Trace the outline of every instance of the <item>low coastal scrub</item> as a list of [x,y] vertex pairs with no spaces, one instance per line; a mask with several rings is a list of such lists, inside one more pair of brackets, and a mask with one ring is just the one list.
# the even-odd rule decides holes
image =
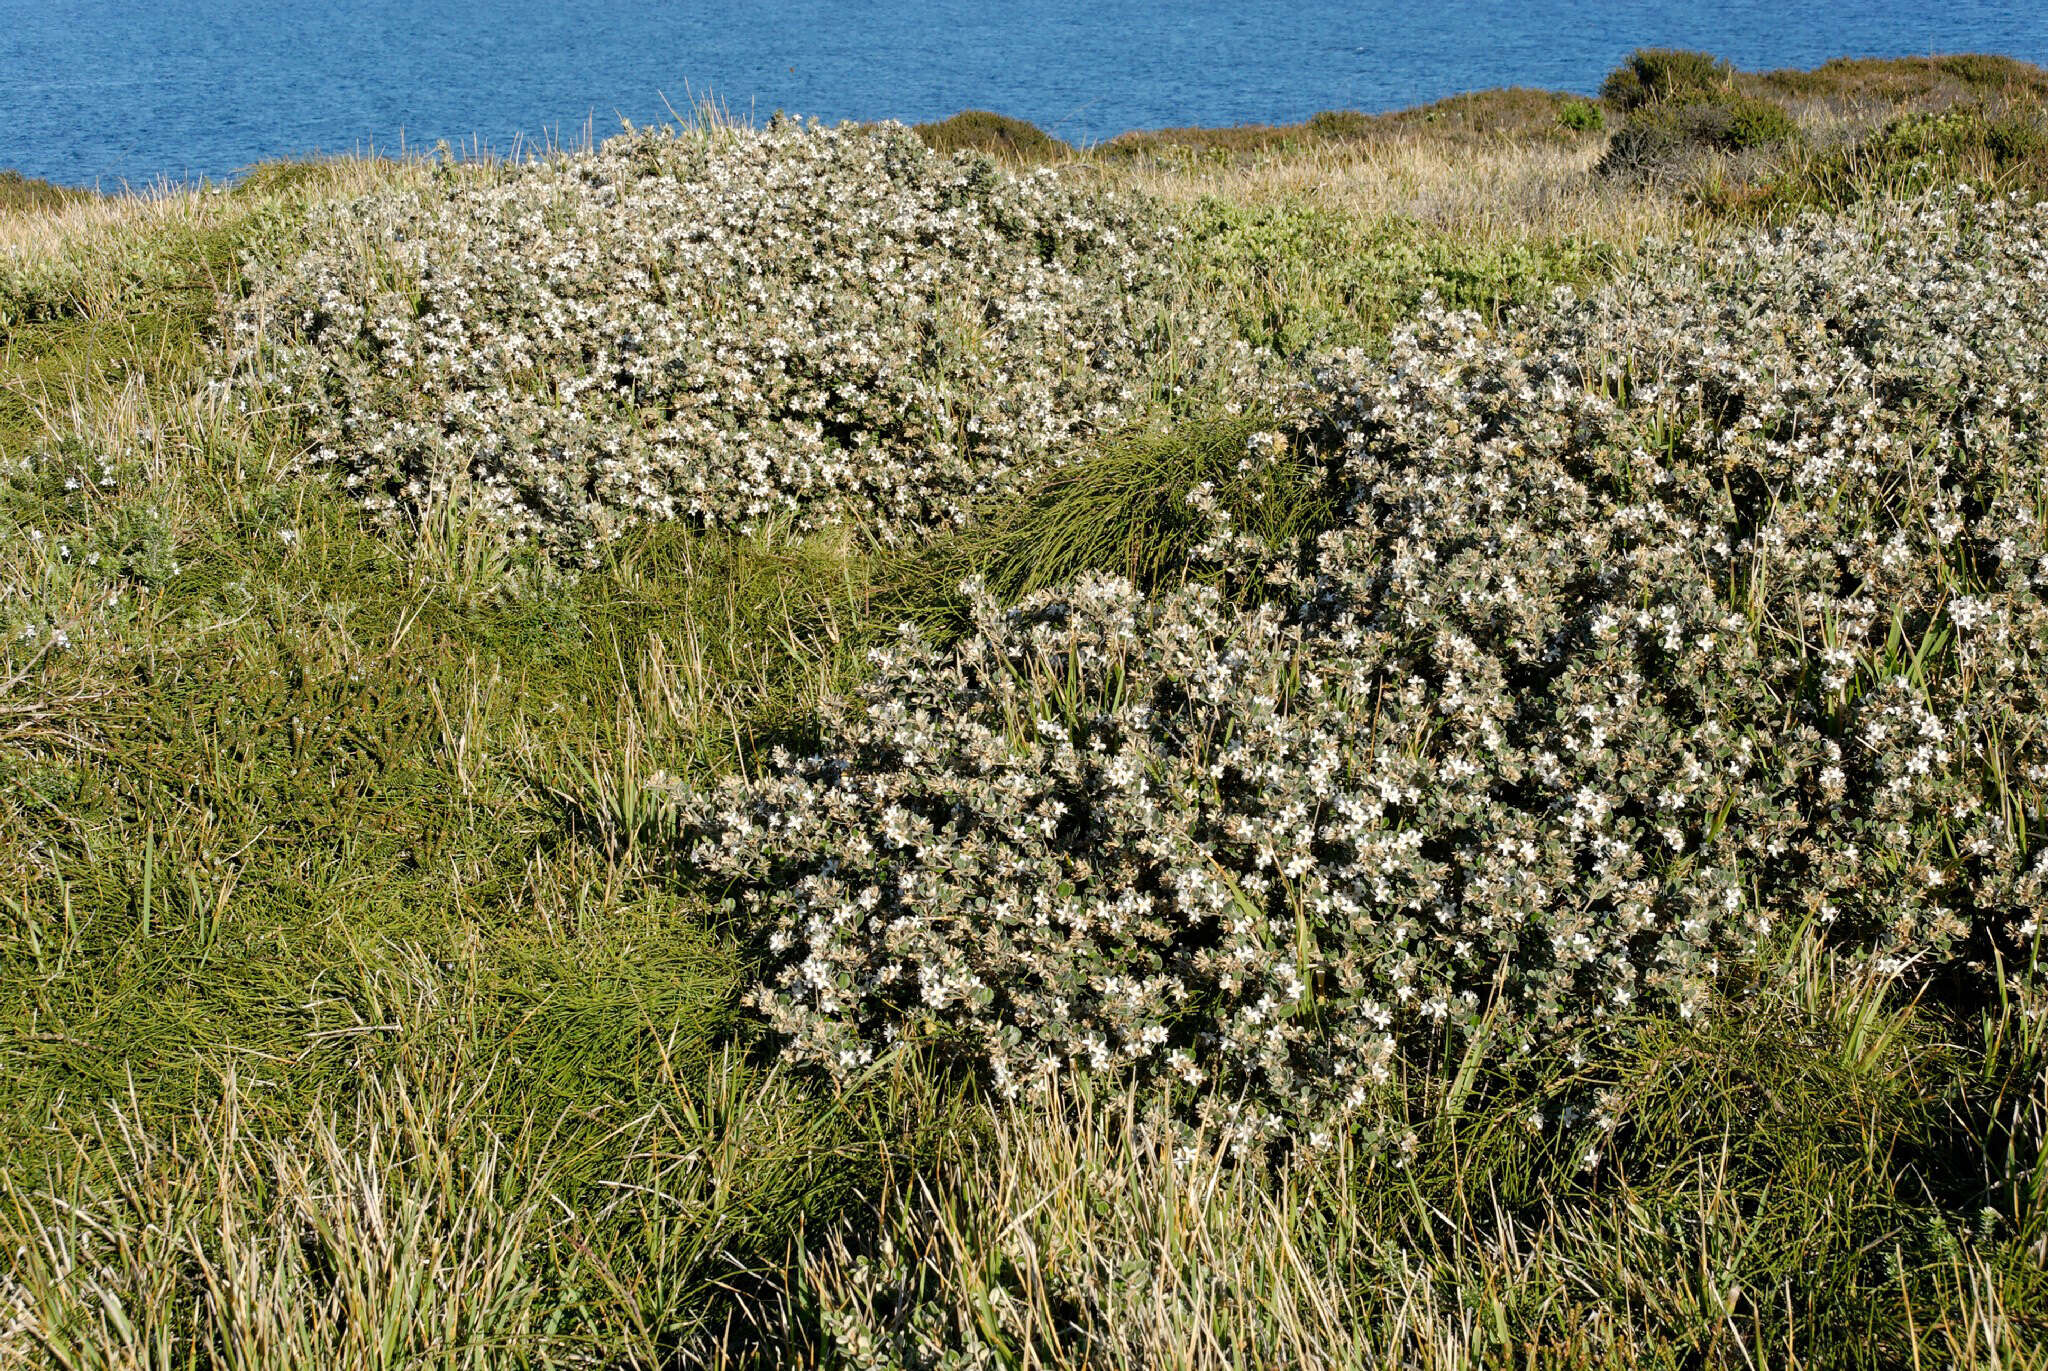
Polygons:
[[1802,160],[1765,189],[1772,201],[1786,206],[1841,206],[1867,199],[1910,196],[1956,182],[1968,182],[1995,194],[2016,194],[2032,200],[2048,199],[2048,125],[2039,109],[1988,114],[1980,110],[1958,109],[1939,113],[1901,116],[1869,135]]
[[974,501],[1008,492],[1058,461],[1073,440],[1137,422],[1189,390],[1227,381],[1242,355],[1204,319],[1174,309],[1170,221],[1142,201],[1041,175],[1014,176],[977,157],[940,158],[900,127],[827,129],[782,121],[760,130],[720,125],[615,139],[596,152],[342,205],[313,225],[310,248],[265,282],[239,312],[237,339],[258,395],[301,416],[314,465],[336,466],[369,511],[396,526],[415,526],[455,502],[575,565],[594,565],[601,549],[639,522],[685,518],[706,526],[752,527],[774,519],[808,530],[851,519],[886,540],[962,523]]
[[1586,116],[1587,102],[1564,93],[1533,88],[1513,87],[1460,94],[1414,108],[1372,115],[1355,110],[1322,110],[1298,124],[1173,128],[1127,132],[1105,142],[1096,152],[1111,161],[1150,160],[1173,162],[1307,153],[1323,148],[1376,144],[1417,136],[1456,143],[1506,139],[1557,140],[1602,126]]
[[1056,161],[1075,152],[1071,146],[1026,121],[986,111],[968,110],[943,120],[912,125],[912,132],[939,154],[970,152],[1025,164]]
[[[2048,381],[2029,337],[2048,307],[2047,215],[1964,201],[1659,255],[1612,288],[1492,334],[1469,315],[1427,315],[1382,368],[1330,368],[1303,403],[1306,442],[1323,434],[1350,506],[1298,569],[1283,561],[1250,607],[1203,585],[1149,598],[1124,581],[1086,577],[1008,609],[979,598],[974,633],[947,647],[912,638],[874,654],[875,672],[818,755],[677,803],[690,863],[745,887],[788,962],[759,1003],[798,1056],[848,1071],[904,1039],[960,1043],[1008,1094],[1072,1071],[1137,1069],[1225,1087],[1200,1107],[1224,1137],[1327,1147],[1343,1133],[1390,1147],[1388,1091],[1404,1056],[1444,1051],[1444,1026],[1526,1056],[1638,1005],[1709,1014],[1719,972],[1759,953],[1772,929],[1818,923],[1892,975],[1944,971],[1971,953],[2028,962],[2048,906],[2048,697],[2047,476],[2031,453]],[[1193,498],[1219,517],[1210,550],[1254,560],[1281,550],[1247,539],[1200,488]],[[1290,443],[1275,431],[1247,443],[1251,463]]]
[[86,198],[87,193],[68,188],[56,186],[44,181],[24,177],[16,171],[0,169],[0,212],[53,209]]
[[[1954,57],[1758,75],[1664,56],[1630,108],[1510,90],[1208,151],[1073,150],[1028,170],[990,119],[933,129],[692,126],[545,161],[270,164],[232,188],[0,209],[0,1358],[0,1368],[1565,1366],[2038,1366],[2048,1305],[2048,986],[2038,952],[2048,884],[2048,414],[2048,211],[2031,201],[2030,67]],[[1602,176],[1603,124],[1732,98],[1774,101],[1801,141],[1697,156],[1685,175]]]
[[1799,140],[1799,129],[1785,109],[1770,99],[1737,91],[1735,69],[1706,53],[1644,48],[1611,73],[1602,86],[1602,98],[1626,116],[1599,164],[1603,173],[1648,178],[1688,168],[1703,153],[1739,154],[1779,148]]

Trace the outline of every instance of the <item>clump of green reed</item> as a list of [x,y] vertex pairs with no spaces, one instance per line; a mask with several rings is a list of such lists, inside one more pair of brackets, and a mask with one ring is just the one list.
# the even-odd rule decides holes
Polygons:
[[1271,547],[1303,547],[1338,517],[1340,495],[1310,455],[1294,449],[1279,455],[1262,452],[1253,439],[1272,428],[1270,416],[1229,414],[1114,438],[1010,501],[994,506],[963,531],[887,563],[879,578],[883,601],[951,632],[966,626],[968,607],[958,587],[972,578],[1005,604],[1089,572],[1110,572],[1149,588],[1166,588],[1209,570],[1197,550],[1213,533],[1213,518],[1189,498],[1199,490],[1212,493],[1245,531]]
[[725,1365],[752,1346],[779,1344],[796,1283],[797,1236],[845,1209],[853,1196],[881,1193],[972,1127],[942,1080],[907,1063],[827,1102],[728,1051],[701,1065],[670,1062],[634,1105],[565,1121],[508,1097],[497,1061],[457,1048],[361,1078],[300,1119],[277,1119],[265,1101],[260,1066],[226,1073],[208,1099],[170,1128],[112,1104],[65,1120],[41,1169],[16,1163],[0,1173],[0,1229],[13,1256],[0,1279],[0,1360],[94,1369],[171,1363],[366,1371],[420,1364],[607,1362],[626,1366]]

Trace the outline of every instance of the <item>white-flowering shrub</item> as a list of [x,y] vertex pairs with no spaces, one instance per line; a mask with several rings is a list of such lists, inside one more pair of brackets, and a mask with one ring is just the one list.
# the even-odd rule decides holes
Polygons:
[[510,532],[580,562],[633,523],[681,517],[728,526],[784,515],[803,528],[854,518],[889,536],[963,521],[973,499],[1026,481],[1080,436],[1128,422],[1198,378],[1244,367],[1245,351],[1170,304],[1173,228],[1148,201],[1080,188],[1053,171],[1016,175],[971,156],[939,158],[901,126],[819,128],[779,120],[766,128],[719,127],[622,135],[592,153],[353,200],[316,219],[307,248],[257,286],[237,322],[243,366],[306,420],[315,461],[336,467],[372,512],[402,520],[451,498],[474,502]]
[[1006,611],[981,601],[977,630],[953,648],[909,640],[880,655],[862,700],[831,721],[829,753],[677,799],[692,861],[774,916],[779,961],[759,1001],[799,1055],[844,1070],[903,1035],[961,1044],[1008,1090],[1071,1068],[1162,1071],[1223,1084],[1242,1140],[1283,1132],[1311,1145],[1363,1125],[1402,1061],[1481,1031],[1525,1049],[1634,1006],[1702,1013],[1729,960],[1808,920],[1896,967],[1951,957],[1969,936],[2011,949],[2033,937],[2043,910],[2048,730],[2048,357],[2048,212],[1957,200],[1658,254],[1625,282],[1490,333],[1471,316],[1433,314],[1399,337],[1387,362],[1333,364],[1313,387],[1306,430],[1350,481],[1355,501],[1277,602],[1244,607],[1205,587],[1145,598],[1118,580],[1090,579]]

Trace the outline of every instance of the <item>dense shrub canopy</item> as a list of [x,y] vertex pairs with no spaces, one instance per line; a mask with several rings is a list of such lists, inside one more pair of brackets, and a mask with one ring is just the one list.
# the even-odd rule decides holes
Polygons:
[[1734,95],[1683,99],[1644,106],[1632,112],[1611,140],[1598,168],[1603,173],[1648,179],[1687,167],[1702,153],[1743,153],[1773,148],[1796,142],[1801,136],[1797,125],[1781,107],[1765,99]]
[[1626,113],[1657,102],[1711,96],[1732,92],[1734,72],[1730,64],[1707,53],[1687,50],[1640,48],[1604,79],[1601,95]]
[[973,499],[1031,477],[1077,436],[1122,424],[1202,371],[1228,370],[1243,353],[1170,309],[1171,225],[1142,200],[1077,189],[1051,172],[1014,176],[977,157],[939,158],[901,126],[820,128],[779,121],[764,129],[718,128],[626,135],[591,153],[511,169],[482,184],[454,176],[436,190],[379,194],[330,210],[301,254],[256,290],[238,322],[247,367],[308,422],[315,461],[338,468],[373,513],[406,521],[460,499],[571,561],[585,561],[634,522],[680,518],[725,526],[785,517],[806,528],[854,516],[885,535],[961,521]]
[[946,119],[912,125],[912,132],[937,153],[975,152],[1025,163],[1053,161],[1073,153],[1074,148],[1028,121],[983,110],[965,110]]
[[[983,599],[978,631],[953,648],[910,639],[878,656],[863,700],[835,720],[827,753],[677,799],[691,860],[779,918],[779,965],[759,1001],[801,1055],[842,1070],[904,1035],[962,1044],[1011,1091],[1077,1067],[1158,1071],[1227,1084],[1237,1136],[1327,1141],[1339,1124],[1378,1128],[1376,1105],[1404,1056],[1442,1052],[1447,1030],[1535,1049],[1641,1003],[1700,1013],[1730,961],[1790,924],[1819,926],[1894,974],[1947,959],[1969,937],[2005,945],[2035,936],[2044,901],[2043,788],[2048,779],[2048,476],[2039,459],[2048,366],[2033,337],[2048,305],[2048,213],[1961,201],[1662,252],[1621,284],[1490,333],[1471,315],[1432,313],[1400,337],[1388,362],[1339,361],[1303,397],[1299,426],[1349,483],[1352,513],[1248,607],[1204,586],[1147,599],[1119,580],[1088,579],[1005,610]],[[1214,554],[1245,555],[1225,528]]]

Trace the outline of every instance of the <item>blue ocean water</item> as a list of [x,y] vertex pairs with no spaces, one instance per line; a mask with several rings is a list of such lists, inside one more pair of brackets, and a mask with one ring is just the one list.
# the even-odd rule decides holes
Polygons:
[[760,118],[777,108],[827,118],[928,119],[979,106],[1026,118],[1080,143],[1140,127],[1294,121],[1323,108],[1392,109],[1475,88],[1516,83],[1591,92],[1620,57],[1641,44],[1707,48],[1747,68],[1812,65],[1831,56],[1990,51],[2048,63],[2048,4],[2040,0],[600,0],[597,0],[0,0],[0,165],[63,183],[102,185],[227,176],[261,158],[449,143],[510,151],[517,140],[574,142],[616,131],[622,117],[649,123],[703,95]]

